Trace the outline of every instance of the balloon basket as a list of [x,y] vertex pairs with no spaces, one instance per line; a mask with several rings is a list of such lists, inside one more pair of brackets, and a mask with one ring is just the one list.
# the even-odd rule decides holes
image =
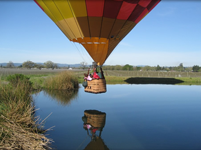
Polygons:
[[87,119],[87,123],[92,125],[94,127],[99,128],[103,128],[105,126],[106,114],[106,113],[95,110],[85,110],[84,112],[84,116],[85,115]]
[[106,91],[106,80],[104,79],[94,79],[91,81],[87,81],[87,87],[85,88],[85,92],[96,93],[94,94],[101,93],[105,93]]

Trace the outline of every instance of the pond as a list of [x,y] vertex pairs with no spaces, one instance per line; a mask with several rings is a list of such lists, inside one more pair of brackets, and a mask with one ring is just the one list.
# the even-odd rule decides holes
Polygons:
[[[46,118],[50,113],[51,115],[45,120],[45,129],[52,127],[54,128],[46,133],[48,137],[54,140],[52,147],[56,149],[71,149],[75,150],[92,149],[97,149],[96,147],[113,150],[117,149],[122,150],[133,149],[131,150],[175,149],[201,149],[201,93],[201,87],[194,85],[171,85],[149,84],[144,85],[136,84],[118,84],[114,85],[107,85],[107,92],[100,94],[93,94],[84,92],[84,88],[82,86],[77,93],[59,93],[48,91],[42,91],[39,93],[33,95],[35,102],[36,108],[41,108],[35,113],[42,119]],[[83,119],[84,113],[88,110],[97,110],[105,113],[105,118],[98,121],[102,123],[102,127],[94,128],[97,131],[88,130],[83,127],[85,120]]]

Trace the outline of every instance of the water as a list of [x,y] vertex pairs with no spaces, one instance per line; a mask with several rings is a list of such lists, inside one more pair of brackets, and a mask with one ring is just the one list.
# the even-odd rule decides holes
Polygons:
[[[200,86],[168,85],[139,85],[120,84],[116,85],[107,85],[107,93],[97,94],[85,93],[83,88],[80,88],[78,92],[75,95],[62,93],[58,94],[43,91],[34,96],[36,108],[41,108],[35,113],[43,119],[47,117],[51,112],[51,116],[46,120],[45,129],[55,126],[52,130],[48,132],[48,137],[54,140],[53,147],[57,149],[70,149],[77,150],[84,149],[92,144],[96,146],[103,146],[107,149],[113,150],[120,149],[144,150],[163,149],[201,149],[201,108],[201,90]],[[90,109],[98,110],[106,113],[106,121],[101,134],[101,137],[96,139],[96,141],[92,141],[91,137],[87,135],[87,131],[83,127],[82,117],[84,116],[84,111]],[[99,131],[97,131],[95,135],[99,136]]]

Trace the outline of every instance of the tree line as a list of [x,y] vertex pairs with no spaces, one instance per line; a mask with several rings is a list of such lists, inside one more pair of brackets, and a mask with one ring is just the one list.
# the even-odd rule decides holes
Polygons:
[[103,66],[103,69],[106,70],[119,70],[136,71],[162,71],[164,72],[171,71],[188,72],[201,72],[201,67],[197,65],[195,65],[192,67],[184,67],[182,62],[181,64],[180,62],[179,66],[173,66],[167,67],[163,66],[163,67],[158,65],[156,66],[134,66],[127,64],[123,66],[119,65],[111,65]]
[[[201,72],[201,67],[197,65],[195,65],[192,67],[184,67],[182,62],[181,64],[180,62],[179,66],[174,66],[166,67],[162,66],[164,67],[158,65],[156,66],[134,66],[127,64],[123,66],[119,65],[105,65],[101,67],[105,70],[118,70],[135,71],[164,71],[162,72],[171,71],[188,72]],[[92,66],[88,66],[86,62],[82,62],[81,61],[79,69],[80,68],[81,69],[87,69],[85,68],[90,67]]]
[[[47,61],[43,63],[45,64],[38,64],[28,60],[28,61],[23,62],[22,65],[18,66],[18,68],[25,68],[29,69],[33,68],[37,68],[41,70],[41,68],[49,68],[53,69],[58,68],[58,65],[55,63],[51,61]],[[5,67],[8,68],[15,68],[15,66],[13,62],[11,61],[9,61],[6,65]],[[2,68],[3,66],[1,65],[0,67]]]
[[[182,62],[177,66],[172,66],[168,67],[162,66],[156,65],[158,66],[134,66],[127,64],[123,66],[119,65],[105,65],[101,67],[105,70],[118,70],[135,71],[165,71],[163,72],[170,71],[188,72],[201,72],[201,68],[199,65],[195,65],[192,67],[184,67]],[[17,67],[22,68],[29,68],[27,69],[36,68],[40,69],[43,68],[50,68],[54,69],[55,68],[59,68],[57,64],[51,61],[47,61],[42,65],[43,64],[38,64],[31,61],[25,61],[27,62],[22,62],[24,63],[20,66]],[[88,66],[86,62],[81,62],[79,67],[77,68],[84,69],[91,66]],[[13,68],[15,67],[13,62],[11,61],[9,61],[6,66],[8,68]],[[62,67],[68,69],[69,67],[69,66],[67,67]],[[0,67],[2,68],[3,66],[1,65]]]

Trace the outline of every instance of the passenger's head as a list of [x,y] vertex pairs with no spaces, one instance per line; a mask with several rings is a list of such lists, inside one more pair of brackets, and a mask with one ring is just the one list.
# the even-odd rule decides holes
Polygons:
[[87,75],[88,74],[84,73],[84,76],[87,77]]

